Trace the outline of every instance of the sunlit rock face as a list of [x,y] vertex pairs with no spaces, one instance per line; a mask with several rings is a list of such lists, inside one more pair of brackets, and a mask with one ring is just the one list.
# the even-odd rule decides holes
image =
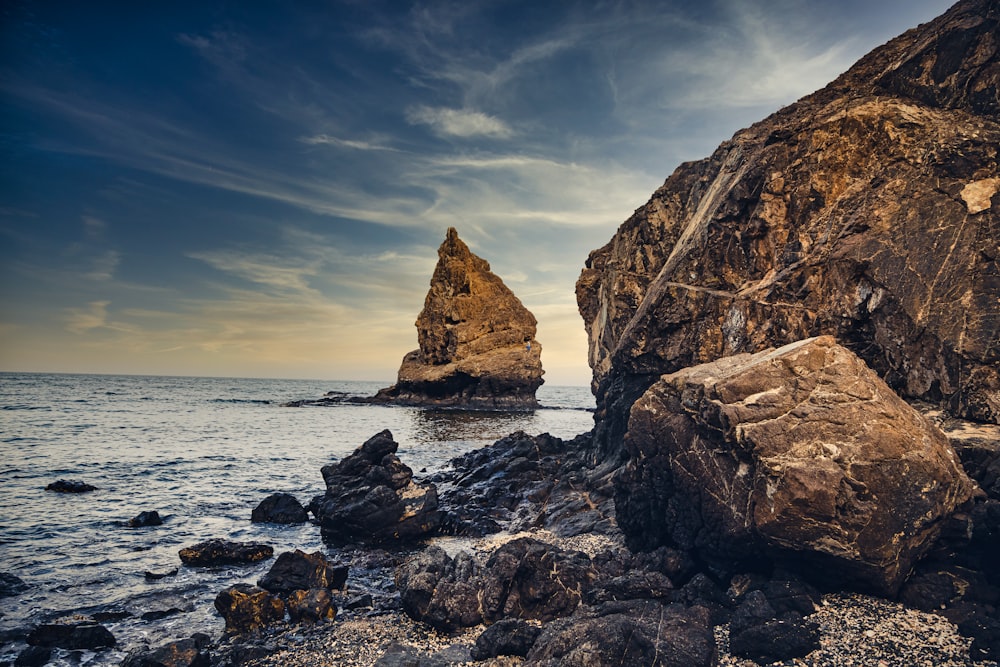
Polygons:
[[947,518],[973,495],[973,486],[944,434],[898,396],[853,353],[825,336],[792,343],[779,349],[732,356],[663,376],[632,407],[625,442],[630,458],[616,479],[618,520],[632,548],[649,549],[665,544],[696,554],[706,562],[728,563],[763,559],[794,562],[808,576],[822,575],[839,586],[854,585],[893,595],[919,557],[933,544]]
[[1000,173],[997,162],[1000,145],[1000,38],[1000,5],[994,0],[966,0],[937,19],[908,32],[872,52],[827,87],[738,133],[704,160],[681,165],[605,246],[591,253],[577,284],[577,301],[587,329],[600,438],[608,454],[619,455],[631,405],[662,374],[736,353],[752,352],[827,333],[855,352],[902,396],[942,403],[954,414],[979,421],[1000,422]]
[[490,269],[488,262],[472,253],[453,228],[449,228],[445,239],[438,251],[438,260],[424,306],[416,322],[419,348],[404,356],[395,386],[380,391],[376,399],[402,404],[508,410],[523,410],[537,407],[535,392],[542,383],[541,346],[535,339],[537,321],[508,287]]

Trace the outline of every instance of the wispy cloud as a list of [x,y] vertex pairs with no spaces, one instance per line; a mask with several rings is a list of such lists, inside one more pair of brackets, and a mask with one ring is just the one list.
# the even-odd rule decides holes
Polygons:
[[130,327],[118,322],[109,321],[108,307],[111,302],[106,300],[90,302],[85,308],[71,308],[66,310],[66,329],[75,334],[86,334],[94,330],[104,329],[127,333],[131,331]]
[[365,151],[378,151],[401,152],[400,150],[391,146],[375,141],[351,140],[343,139],[326,134],[319,134],[311,136],[299,138],[301,142],[309,145],[326,145]]
[[413,125],[427,125],[439,136],[464,138],[483,137],[506,139],[514,135],[513,130],[500,119],[478,111],[467,109],[455,109],[440,107],[416,106],[406,110],[406,120]]

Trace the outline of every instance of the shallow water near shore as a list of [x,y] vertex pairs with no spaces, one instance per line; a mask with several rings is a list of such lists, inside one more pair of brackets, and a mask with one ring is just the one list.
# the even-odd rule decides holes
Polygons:
[[[374,434],[388,427],[399,444],[399,457],[417,473],[438,471],[452,458],[518,430],[570,438],[591,428],[593,399],[586,387],[542,387],[537,394],[543,408],[531,413],[476,413],[348,404],[329,407],[285,408],[285,401],[318,398],[330,390],[366,397],[387,383],[0,373],[0,570],[18,576],[31,587],[23,595],[0,599],[0,660],[10,660],[24,644],[9,639],[42,622],[77,613],[100,615],[119,642],[117,650],[98,652],[61,653],[54,664],[117,665],[129,648],[187,637],[198,630],[218,637],[224,625],[211,604],[217,592],[235,581],[256,581],[270,566],[270,561],[248,567],[197,569],[181,566],[178,549],[211,538],[267,542],[277,553],[293,549],[335,551],[323,545],[316,525],[285,526],[249,523],[250,511],[268,494],[280,491],[294,494],[303,504],[324,490],[319,468],[344,456]],[[81,480],[99,489],[86,494],[62,494],[43,490],[59,478]],[[123,524],[142,511],[158,510],[164,526],[130,529]],[[147,612],[166,612],[159,620],[142,620]],[[147,579],[145,572],[164,574],[178,572],[159,579]]]

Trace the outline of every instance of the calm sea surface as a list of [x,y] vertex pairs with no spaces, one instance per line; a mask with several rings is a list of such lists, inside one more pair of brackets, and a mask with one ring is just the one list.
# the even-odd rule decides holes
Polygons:
[[[250,512],[268,493],[292,492],[303,504],[324,490],[319,468],[348,454],[376,432],[389,428],[398,442],[400,459],[416,471],[441,469],[452,458],[518,430],[569,438],[591,429],[593,400],[587,387],[542,387],[537,395],[544,408],[528,414],[472,413],[361,405],[302,408],[281,408],[281,402],[318,398],[330,390],[369,396],[385,383],[123,376],[0,373],[0,571],[15,574],[31,586],[19,596],[0,599],[0,660],[11,659],[23,645],[6,639],[20,629],[70,614],[112,613],[123,617],[105,624],[117,637],[121,651],[62,653],[55,664],[116,665],[131,646],[183,638],[199,630],[218,637],[224,626],[211,604],[217,592],[235,581],[257,581],[271,562],[247,568],[191,569],[181,566],[178,549],[213,537],[272,543],[276,553],[297,548],[333,552],[322,544],[317,527],[251,524]],[[61,478],[85,481],[100,490],[85,494],[63,494],[44,491],[46,485]],[[157,510],[165,520],[164,526],[132,529],[122,523],[146,510]],[[181,610],[155,622],[140,619],[144,612]],[[148,581],[144,572],[165,573],[179,567],[177,575]]]

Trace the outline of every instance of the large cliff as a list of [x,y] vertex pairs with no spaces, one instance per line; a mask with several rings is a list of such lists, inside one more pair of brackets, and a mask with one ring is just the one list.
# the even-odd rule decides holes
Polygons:
[[542,383],[541,346],[535,338],[537,320],[494,272],[487,261],[473,253],[450,227],[438,252],[439,257],[422,310],[416,322],[419,348],[403,356],[396,385],[379,392],[374,400],[410,405],[457,407],[473,409],[528,410],[537,407],[535,392]]
[[957,416],[1000,423],[1000,173],[997,154],[1000,147],[1000,1],[962,0],[938,19],[913,29],[872,52],[828,86],[737,134],[704,160],[681,165],[605,246],[591,253],[577,284],[577,301],[588,332],[598,428],[606,453],[618,454],[632,403],[662,374],[729,355],[756,351],[827,333],[855,352],[903,397],[940,402]]

